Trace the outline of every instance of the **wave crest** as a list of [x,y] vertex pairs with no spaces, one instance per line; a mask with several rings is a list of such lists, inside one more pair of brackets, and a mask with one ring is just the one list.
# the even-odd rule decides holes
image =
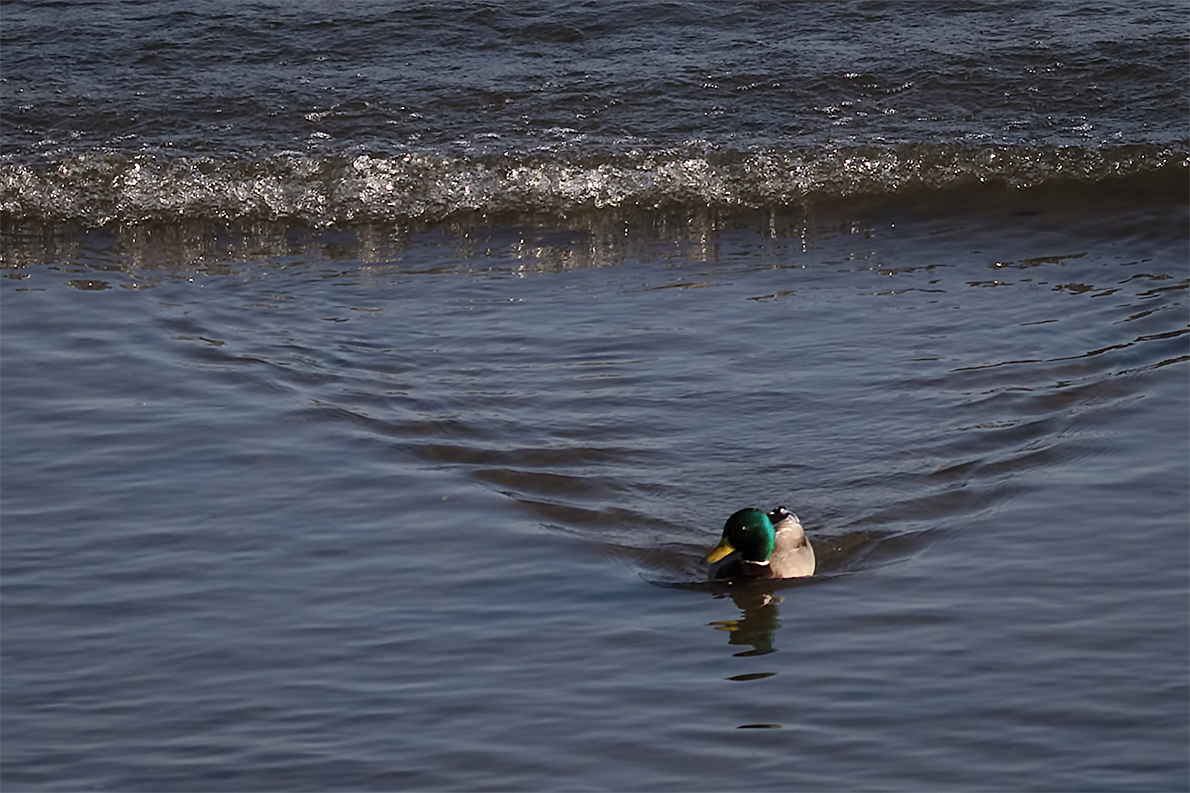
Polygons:
[[999,182],[1015,188],[1072,180],[1091,182],[1158,171],[1184,171],[1190,167],[1190,143],[1174,147],[1129,146],[1112,149],[1072,147],[970,147],[941,145],[738,152],[693,142],[684,148],[603,156],[560,156],[556,154],[513,154],[479,157],[428,152],[391,157],[364,155],[350,157],[286,153],[259,159],[242,156],[219,158],[100,152],[64,153],[35,162],[0,163],[0,214],[11,220],[104,224],[178,220],[249,221],[291,220],[317,226],[375,221],[435,221],[458,215],[557,215],[610,208],[654,208],[695,207],[750,208],[787,205],[815,199],[888,194],[911,189],[941,189],[975,183]]

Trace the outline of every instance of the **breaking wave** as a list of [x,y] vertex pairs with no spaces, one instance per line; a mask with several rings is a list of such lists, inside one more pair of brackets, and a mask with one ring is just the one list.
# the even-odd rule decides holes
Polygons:
[[1184,181],[1190,161],[1190,142],[1171,147],[1123,146],[1117,148],[927,145],[806,150],[733,151],[695,142],[681,148],[610,155],[513,154],[478,156],[426,152],[392,156],[332,156],[289,152],[256,159],[246,156],[209,157],[99,151],[62,153],[36,161],[0,163],[0,213],[8,221],[92,224],[188,221],[292,221],[317,226],[364,222],[437,221],[456,216],[558,215],[611,208],[658,209],[680,207],[762,208],[814,200],[991,183],[1024,188],[1053,183],[1086,182],[1146,174],[1166,174]]

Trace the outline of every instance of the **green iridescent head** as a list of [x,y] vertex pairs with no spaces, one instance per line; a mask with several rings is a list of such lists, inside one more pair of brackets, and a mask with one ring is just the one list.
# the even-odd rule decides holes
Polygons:
[[774,527],[764,511],[754,508],[746,508],[733,513],[728,519],[725,524],[721,541],[705,560],[712,563],[720,559],[737,550],[745,561],[759,562],[768,561],[774,551],[775,537]]

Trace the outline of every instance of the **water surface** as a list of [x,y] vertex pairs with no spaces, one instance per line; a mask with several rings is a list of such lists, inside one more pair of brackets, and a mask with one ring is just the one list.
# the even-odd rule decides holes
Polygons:
[[[1184,10],[1171,4],[785,3],[530,4],[511,10],[485,4],[198,5],[29,3],[3,6],[0,309],[3,785],[20,790],[1183,790],[1190,786],[1190,489],[1190,422]],[[762,591],[708,585],[701,562],[731,511],[749,505],[796,510],[819,557],[816,576]]]

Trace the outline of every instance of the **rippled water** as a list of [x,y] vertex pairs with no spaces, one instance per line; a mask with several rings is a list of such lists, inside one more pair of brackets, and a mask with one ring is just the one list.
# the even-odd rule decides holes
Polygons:
[[1190,150],[1184,84],[1188,48],[1183,4],[1156,2],[839,3],[587,2],[540,0],[521,4],[384,2],[253,4],[203,0],[185,6],[150,2],[30,2],[5,5],[0,126],[6,145],[0,160],[0,210],[14,218],[95,225],[149,220],[295,220],[320,227],[344,222],[436,220],[474,213],[555,213],[602,207],[766,207],[800,200],[992,181],[1020,185],[1174,170],[1183,181]]
[[[180,267],[112,234],[77,237],[51,261],[10,271],[3,290],[5,772],[9,786],[42,789],[556,789],[888,788],[1174,789],[1187,783],[1187,429],[1185,232],[1175,216],[1125,196],[1089,208],[1079,196],[979,201],[979,211],[939,214],[937,203],[718,219],[718,232],[690,235],[692,218],[639,217],[615,261],[591,260],[592,230],[492,226],[462,237],[439,231],[380,243],[327,235],[263,257],[234,253]],[[798,510],[820,555],[820,575],[769,596],[707,590],[698,561],[736,506],[780,502]]]
[[[3,3],[0,87],[0,432],[0,783],[12,790],[1184,790],[1190,786],[1190,419],[1185,9],[1174,3],[574,3],[195,3]],[[702,559],[732,511],[748,505],[796,510],[820,560],[816,576],[757,591],[707,583]]]

